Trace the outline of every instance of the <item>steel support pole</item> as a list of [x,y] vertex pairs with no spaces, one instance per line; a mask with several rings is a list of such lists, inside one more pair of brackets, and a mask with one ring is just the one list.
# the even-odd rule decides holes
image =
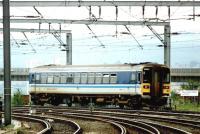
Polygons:
[[165,25],[164,28],[164,64],[168,66],[169,67],[170,67],[171,51],[170,53],[171,49],[171,41],[170,34],[171,30],[170,25]]
[[10,62],[11,64],[10,51],[10,11],[9,0],[3,0],[3,47],[4,65],[4,113],[5,125],[7,125],[11,124],[11,72],[10,74],[11,67]]
[[72,65],[72,34],[71,33],[67,33],[66,38],[67,45],[66,46],[66,65]]

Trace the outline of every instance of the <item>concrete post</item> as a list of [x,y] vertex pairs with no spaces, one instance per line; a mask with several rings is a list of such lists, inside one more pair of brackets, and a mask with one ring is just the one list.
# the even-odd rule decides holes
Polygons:
[[67,43],[66,48],[66,65],[72,65],[72,34],[71,33],[67,33],[66,38],[66,43],[67,41],[66,45]]
[[170,63],[171,61],[170,62],[171,55],[170,50],[171,52],[171,44],[170,31],[171,33],[170,29],[170,25],[165,25],[164,28],[164,64],[168,66],[169,67],[170,67]]
[[11,68],[10,63],[11,63],[10,59],[10,9],[9,0],[3,0],[3,47],[4,65],[4,110],[5,116],[4,114],[5,121],[5,125],[10,125],[11,123],[11,71],[10,73]]

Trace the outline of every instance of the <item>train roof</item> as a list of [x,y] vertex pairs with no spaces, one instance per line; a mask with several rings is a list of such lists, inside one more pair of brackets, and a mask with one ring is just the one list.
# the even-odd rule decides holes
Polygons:
[[96,72],[101,71],[105,72],[110,71],[108,72],[122,71],[141,70],[142,70],[143,67],[148,67],[157,66],[168,67],[166,66],[161,64],[145,62],[146,63],[141,63],[135,64],[137,63],[131,64],[114,64],[96,65],[58,65],[54,64],[39,66],[31,69],[30,72],[63,72],[94,72],[92,71]]

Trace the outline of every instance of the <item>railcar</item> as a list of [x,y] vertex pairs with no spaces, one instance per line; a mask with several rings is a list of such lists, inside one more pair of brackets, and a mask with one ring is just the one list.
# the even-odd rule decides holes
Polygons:
[[118,105],[122,108],[125,106],[127,106],[135,108],[139,108],[145,105],[152,107],[153,106],[164,106],[167,104],[167,100],[170,94],[170,69],[166,66],[161,64],[151,63],[140,63],[138,64],[131,64],[109,65],[46,65],[37,67],[30,70],[29,77],[29,92],[31,96],[31,100],[34,104],[38,104],[42,105],[45,103],[49,103],[55,105],[63,104],[64,103],[70,106],[74,103],[79,103],[82,105],[87,105],[91,100],[96,104],[102,105],[107,104],[113,104]]

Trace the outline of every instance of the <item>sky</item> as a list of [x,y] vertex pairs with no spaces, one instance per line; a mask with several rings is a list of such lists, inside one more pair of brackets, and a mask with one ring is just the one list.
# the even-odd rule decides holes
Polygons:
[[[156,36],[145,26],[127,26],[131,32],[129,35],[127,29],[123,26],[90,25],[91,30],[90,31],[86,25],[78,25],[62,24],[61,27],[64,30],[72,30],[72,43],[73,49],[72,60],[73,64],[116,64],[146,62],[153,62],[162,63],[164,62],[163,55],[164,51],[163,47],[157,47],[162,44]],[[200,56],[199,52],[200,48],[200,20],[198,16],[192,19],[193,7],[170,7],[170,20],[167,7],[159,7],[157,16],[155,7],[145,7],[145,12],[143,16],[141,7],[119,7],[117,20],[132,21],[137,21],[150,20],[155,21],[155,17],[163,21],[170,21],[172,35],[171,36],[171,67],[175,68],[180,67],[200,67]],[[46,64],[66,64],[66,58],[65,51],[60,51],[63,49],[58,41],[49,33],[24,33],[11,33],[11,67],[27,67],[29,68]],[[89,7],[36,7],[38,11],[42,14],[43,19],[72,19],[85,20],[89,19]],[[115,7],[102,7],[100,17],[98,7],[92,7],[92,14],[99,20],[116,20]],[[10,12],[11,18],[28,18],[25,16],[38,16],[38,14],[33,7],[11,7]],[[12,23],[11,28],[39,28],[39,24],[16,24]],[[1,31],[0,36],[0,67],[3,67],[3,34]],[[152,26],[160,35],[163,38],[163,26]],[[51,29],[59,29],[60,24],[51,24]],[[195,14],[200,15],[200,7],[195,7]],[[61,38],[64,43],[66,42],[66,34],[62,34]],[[42,29],[49,28],[49,24],[41,24]],[[137,42],[143,46],[143,50],[139,47]],[[0,10],[0,14],[2,17],[2,7]],[[2,24],[0,24],[0,28],[2,28]],[[105,47],[101,47],[102,43]]]

